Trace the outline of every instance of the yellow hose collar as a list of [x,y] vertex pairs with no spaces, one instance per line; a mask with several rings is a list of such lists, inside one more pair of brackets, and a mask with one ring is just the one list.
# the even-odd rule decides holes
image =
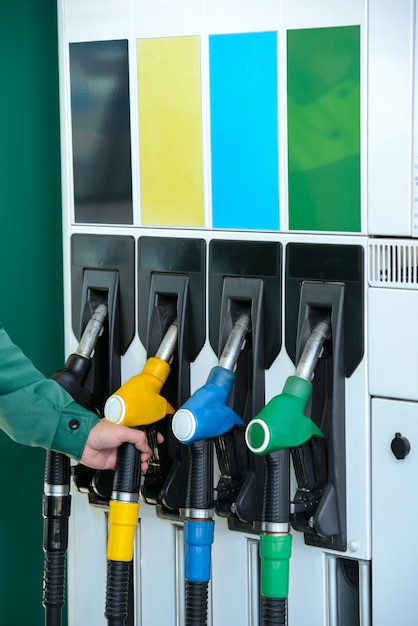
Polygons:
[[139,512],[139,503],[132,503],[113,501],[111,500],[109,504],[109,526],[107,546],[107,559],[114,561],[124,561],[128,562],[132,560],[134,543],[135,528],[138,522]]

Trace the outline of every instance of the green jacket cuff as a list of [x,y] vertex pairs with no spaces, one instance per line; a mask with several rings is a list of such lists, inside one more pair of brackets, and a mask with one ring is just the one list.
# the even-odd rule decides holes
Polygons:
[[51,444],[51,449],[55,451],[64,453],[78,462],[82,455],[91,429],[99,422],[99,418],[93,413],[85,409],[73,401],[62,411],[61,417]]

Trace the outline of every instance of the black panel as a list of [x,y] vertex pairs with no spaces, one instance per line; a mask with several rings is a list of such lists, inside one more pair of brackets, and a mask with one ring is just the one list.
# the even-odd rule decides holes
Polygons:
[[[195,359],[205,341],[205,307],[206,245],[204,240],[198,239],[151,237],[140,237],[138,243],[138,265],[139,335],[147,351],[147,356],[154,356],[170,323],[177,317],[178,321],[177,349],[171,363],[171,372],[160,393],[176,408],[180,406],[190,397],[190,362]],[[189,473],[189,448],[178,441],[172,433],[171,415],[147,428],[147,439],[154,453],[141,488],[141,495],[146,502],[155,505],[159,516],[176,520],[183,516],[186,503],[187,482]],[[164,444],[157,444],[157,431],[164,435]]]
[[293,504],[292,524],[295,529],[304,532],[306,544],[346,551],[347,539],[346,516],[346,460],[345,419],[345,347],[344,310],[346,302],[345,284],[334,282],[304,281],[301,288],[296,359],[298,363],[305,346],[318,321],[329,315],[331,327],[331,337],[324,343],[322,354],[315,368],[311,398],[306,409],[306,413],[323,433],[325,437],[313,437],[303,445],[291,450],[298,488]]
[[[135,328],[135,285],[134,281],[135,269],[134,262],[135,254],[134,239],[130,236],[116,236],[81,234],[76,234],[71,237],[71,275],[72,297],[72,325],[75,336],[79,339],[81,322],[80,318],[83,293],[84,276],[87,270],[95,270],[96,278],[99,272],[118,272],[118,282],[119,300],[118,305],[120,320],[120,354],[124,354],[129,346],[134,336]],[[97,285],[90,285],[94,289]]]
[[360,609],[359,570],[359,565],[358,561],[349,559],[337,558],[336,581],[337,585],[338,611],[337,623],[341,626],[360,626],[361,622],[360,613]]
[[131,224],[133,220],[132,213],[132,188],[128,56],[128,40],[110,41],[83,42],[70,44],[71,115],[72,123],[75,217],[76,222],[83,223]]
[[[273,362],[280,350],[281,342],[281,243],[267,242],[211,240],[209,251],[209,329],[212,348],[220,356],[230,333],[240,314],[247,312],[251,318],[251,331],[247,334],[245,344],[237,362],[234,385],[228,403],[247,424],[265,405],[265,371]],[[221,476],[216,488],[215,510],[221,517],[227,517],[229,529],[259,533],[264,489],[264,458],[249,453],[244,438],[244,428],[236,427],[215,440],[216,453]]]
[[364,251],[361,246],[353,245],[290,243],[286,249],[285,307],[286,327],[286,334],[285,339],[286,349],[291,359],[295,364],[296,352],[297,322],[299,309],[301,288],[304,281],[335,282],[344,283],[345,287],[344,322],[345,338],[345,373],[347,377],[351,375],[363,358],[364,350]]
[[[101,337],[97,344],[89,373],[84,385],[96,401],[94,405],[102,415],[105,400],[121,385],[120,358],[130,345],[135,333],[135,249],[133,237],[80,234],[76,234],[71,237],[72,326],[75,335],[79,340],[89,317],[99,303],[107,304],[108,313]],[[107,507],[112,490],[113,472],[94,470],[77,464],[74,473],[74,481],[78,490],[88,494],[90,504]]]
[[186,358],[189,362],[193,361],[203,346],[205,338],[205,261],[206,248],[205,242],[200,239],[153,237],[140,237],[138,243],[138,292],[140,301],[138,325],[140,338],[145,347],[149,345],[148,333],[151,280],[152,274],[184,275],[188,277],[189,285],[188,289],[189,295],[190,322],[188,342],[189,353]]
[[281,244],[273,242],[236,241],[226,240],[214,240],[210,242],[209,255],[209,335],[211,346],[219,356],[219,345],[221,300],[225,276],[262,278],[264,287],[263,300],[263,328],[268,329],[263,338],[264,368],[269,368],[280,351],[281,343],[281,324],[280,320],[281,294]]
[[346,506],[345,386],[347,377],[351,376],[363,358],[364,350],[364,251],[362,246],[354,245],[289,243],[286,250],[285,304],[286,350],[296,366],[306,342],[316,323],[328,311],[331,322],[331,337],[324,345],[324,350],[315,370],[311,399],[307,408],[307,414],[323,432],[324,438],[313,437],[309,442],[291,450],[298,486],[298,490],[293,502],[292,526],[303,533],[307,544],[345,551],[347,543]]

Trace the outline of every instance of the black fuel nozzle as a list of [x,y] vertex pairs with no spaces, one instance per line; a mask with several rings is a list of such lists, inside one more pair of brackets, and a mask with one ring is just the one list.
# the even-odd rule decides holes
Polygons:
[[[46,456],[44,479],[44,492],[42,500],[43,530],[44,569],[43,582],[43,605],[46,609],[45,616],[45,626],[59,626],[61,622],[61,610],[64,604],[65,574],[65,563],[68,544],[68,523],[71,507],[70,482],[71,469],[69,456],[52,451],[47,451]],[[98,340],[103,330],[103,326],[107,316],[107,306],[101,303],[96,309],[88,323],[76,351],[67,360],[63,369],[55,373],[51,378],[57,382],[80,404],[86,408],[90,408],[91,395],[83,386],[89,371],[91,363],[91,358]]]
[[64,367],[50,377],[60,384],[73,398],[77,402],[86,408],[91,408],[92,402],[92,395],[84,386],[87,377],[91,367],[91,360],[94,354],[97,342],[102,333],[107,316],[107,306],[104,304],[99,304],[88,322],[75,352],[69,356]]

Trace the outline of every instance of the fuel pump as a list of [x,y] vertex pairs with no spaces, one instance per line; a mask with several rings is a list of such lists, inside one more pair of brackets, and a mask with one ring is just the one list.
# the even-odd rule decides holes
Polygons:
[[[206,319],[206,241],[193,238],[141,236],[138,240],[138,291],[141,295],[141,305],[138,310],[138,333],[148,355],[155,354],[168,326],[177,315],[178,321],[177,347],[171,366],[171,374],[164,388],[164,395],[174,406],[179,407],[190,397],[190,365],[197,357],[205,341]],[[172,433],[171,416],[158,424],[158,429],[164,437],[164,444],[158,444],[154,425],[147,428],[148,443],[154,453],[141,485],[141,498],[148,504],[155,506],[158,517],[183,522],[188,476],[188,458],[187,449],[179,443]]]
[[[135,529],[138,521],[141,471],[140,464],[140,453],[133,444],[125,443],[119,448],[111,498],[109,504],[109,528],[107,548],[107,582],[105,615],[110,626],[123,626],[128,616],[128,601],[130,572],[133,555]],[[176,348],[178,332],[178,323],[176,318],[166,332],[154,357],[148,358],[141,373],[130,379],[107,400],[104,409],[105,418],[116,423],[137,427],[149,425],[163,419],[167,414],[174,413],[174,408],[159,394],[170,373],[170,363]]]
[[323,439],[323,434],[317,425],[304,414],[312,391],[312,381],[315,369],[323,350],[324,344],[331,336],[330,318],[327,314],[323,319],[316,324],[306,343],[293,376],[287,379],[282,394],[273,398],[259,414],[251,420],[247,427],[245,436],[247,445],[252,452],[265,457],[266,472],[260,541],[262,616],[262,626],[285,626],[287,622],[287,605],[289,570],[289,564],[291,553],[289,461],[289,449],[299,447],[312,438]]
[[[135,335],[135,254],[133,237],[122,235],[98,235],[79,233],[71,236],[71,280],[72,328],[75,336],[80,337],[91,311],[104,300],[108,309],[106,324],[100,341],[97,345],[92,365],[84,386],[91,391],[97,411],[103,416],[103,407],[106,400],[121,384],[121,358],[127,351]],[[94,506],[107,507],[112,487],[113,475],[112,470],[95,470],[79,464],[73,468],[73,483],[77,490],[87,495],[89,503]]]
[[[238,413],[246,425],[265,406],[265,371],[270,368],[280,351],[281,343],[281,266],[282,254],[281,245],[275,242],[212,240],[209,247],[209,337],[212,348],[219,358],[238,316],[245,310],[251,317],[251,333],[248,337],[237,364],[233,390],[227,403]],[[215,449],[220,478],[215,487],[215,511],[217,515],[226,519],[230,530],[259,535],[264,484],[264,459],[250,453],[245,444],[244,428],[236,428],[215,439]]]
[[[44,482],[44,493],[42,502],[43,528],[44,569],[43,582],[43,605],[45,609],[45,626],[59,626],[61,622],[61,612],[64,602],[65,565],[68,540],[68,521],[70,514],[71,501],[70,488],[70,459],[66,455],[49,450],[46,455]],[[90,392],[85,388],[84,384],[91,367],[91,358],[103,329],[107,314],[107,305],[99,304],[87,324],[76,351],[67,360],[63,369],[55,373],[51,378],[57,381],[80,404],[86,408],[92,408],[92,397]]]
[[232,329],[218,363],[211,371],[206,384],[195,392],[191,397],[174,415],[172,425],[174,435],[182,443],[189,444],[190,466],[186,500],[186,514],[184,523],[185,547],[185,602],[186,626],[207,625],[208,584],[210,580],[211,560],[211,547],[214,535],[213,503],[213,450],[212,439],[220,436],[236,426],[245,424],[231,408],[226,405],[234,382],[234,370],[251,324],[250,317],[246,312],[238,317]]

